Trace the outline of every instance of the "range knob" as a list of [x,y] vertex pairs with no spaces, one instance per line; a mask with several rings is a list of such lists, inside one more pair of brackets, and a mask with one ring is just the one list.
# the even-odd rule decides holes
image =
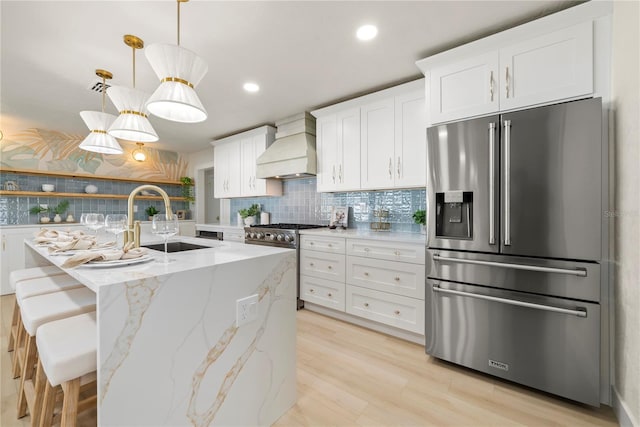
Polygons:
[[284,239],[284,235],[282,234],[278,234],[277,236],[277,240],[279,241],[283,241]]
[[251,234],[250,232],[245,232],[245,238],[250,238]]
[[288,242],[292,242],[294,239],[294,237],[290,235],[285,235],[285,241]]
[[276,236],[275,234],[271,234],[268,236],[269,240],[273,240],[272,241],[276,240]]
[[265,237],[264,233],[260,232],[259,231],[256,235],[257,238],[260,239],[264,239]]
[[255,239],[257,236],[258,235],[254,232],[251,233],[251,238]]

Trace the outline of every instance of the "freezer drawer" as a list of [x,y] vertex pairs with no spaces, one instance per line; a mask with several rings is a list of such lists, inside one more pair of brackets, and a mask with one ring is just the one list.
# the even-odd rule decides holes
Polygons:
[[600,286],[601,277],[600,264],[537,258],[519,257],[504,255],[479,254],[456,251],[434,250],[427,250],[426,274],[429,278],[487,286],[559,297],[599,302],[601,293]]
[[599,406],[600,350],[600,308],[598,304],[528,294],[480,286],[467,285],[428,279],[427,283],[425,320],[426,330],[426,351],[430,355],[509,380],[564,397],[595,406]]

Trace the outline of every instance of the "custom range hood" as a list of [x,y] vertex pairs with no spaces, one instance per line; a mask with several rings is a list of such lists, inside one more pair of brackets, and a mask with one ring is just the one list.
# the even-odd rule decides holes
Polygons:
[[276,122],[277,130],[276,139],[257,160],[256,173],[256,178],[295,178],[316,175],[316,151],[315,118],[308,113],[304,112],[281,120]]

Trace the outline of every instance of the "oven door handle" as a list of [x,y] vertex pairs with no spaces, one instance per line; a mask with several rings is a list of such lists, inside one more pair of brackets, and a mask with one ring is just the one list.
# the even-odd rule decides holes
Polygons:
[[574,315],[580,317],[587,317],[586,309],[580,308],[575,310],[562,308],[558,307],[515,300],[467,292],[442,288],[437,285],[433,285],[432,291],[446,294],[450,294],[497,302],[512,305],[529,308],[552,312]]
[[444,257],[434,253],[433,258],[434,261],[444,261],[461,263],[466,264],[471,264],[512,269],[541,272],[562,274],[573,275],[583,277],[587,277],[587,271],[584,269],[566,269],[551,267],[536,266],[532,265],[516,264],[487,261]]

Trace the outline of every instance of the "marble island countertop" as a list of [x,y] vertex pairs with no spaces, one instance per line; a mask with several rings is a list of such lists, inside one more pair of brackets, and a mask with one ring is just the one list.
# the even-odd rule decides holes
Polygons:
[[[273,254],[284,253],[288,251],[293,253],[293,250],[257,245],[245,245],[241,243],[229,242],[180,236],[174,237],[168,242],[184,242],[207,247],[209,248],[169,253],[169,258],[174,261],[166,264],[161,262],[164,256],[162,251],[147,249],[147,256],[153,258],[148,261],[129,265],[112,267],[97,267],[92,264],[64,270],[96,293],[100,287],[116,284],[135,279],[140,280],[210,267],[228,263],[232,263]],[[36,247],[30,239],[26,239],[25,243],[43,257],[53,264],[61,266],[68,257],[63,255],[49,255],[47,247]],[[142,234],[142,246],[149,244],[161,244],[164,240],[158,240],[155,236]]]

